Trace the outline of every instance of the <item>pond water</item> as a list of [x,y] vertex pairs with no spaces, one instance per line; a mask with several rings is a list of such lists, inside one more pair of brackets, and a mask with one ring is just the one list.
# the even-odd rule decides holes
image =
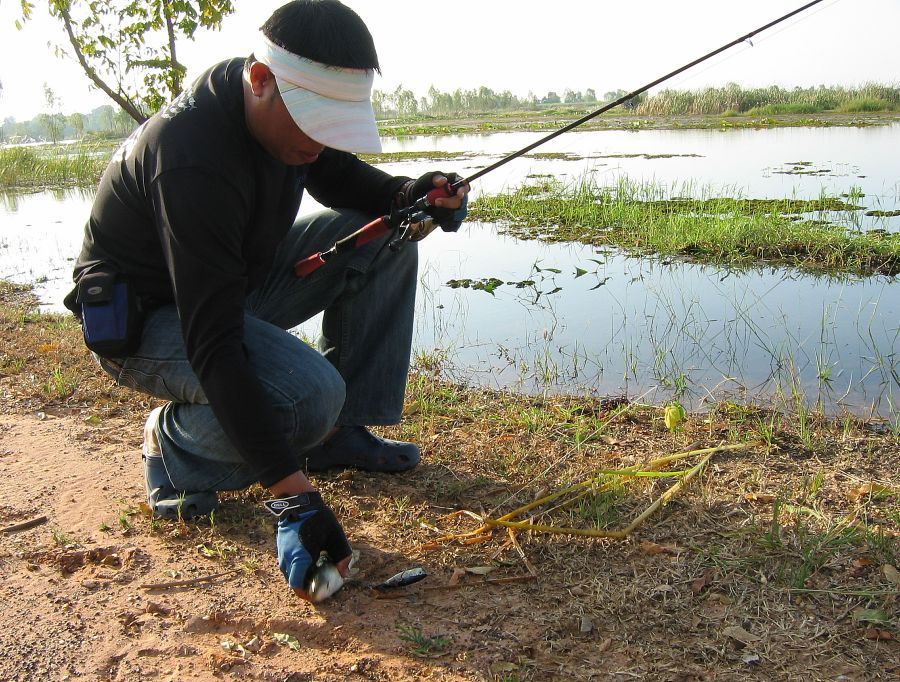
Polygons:
[[[496,226],[471,222],[457,234],[436,233],[420,244],[422,260],[415,345],[420,360],[437,360],[451,378],[475,384],[534,392],[621,395],[657,402],[679,395],[688,404],[728,398],[820,402],[831,414],[846,411],[897,423],[900,388],[900,298],[897,278],[816,277],[782,269],[730,270],[627,255],[594,247],[517,240],[497,234]],[[575,132],[553,140],[538,151],[571,155],[569,159],[521,158],[482,178],[473,189],[476,194],[514,187],[535,174],[574,179],[589,173],[606,185],[621,177],[667,185],[677,194],[701,193],[758,198],[814,198],[822,194],[862,193],[866,210],[890,211],[900,209],[900,167],[892,150],[900,149],[900,125],[864,128],[795,128],[718,131],[615,131]],[[0,278],[35,283],[46,308],[60,310],[92,194],[70,191],[5,197],[0,208]],[[469,174],[542,136],[533,132],[424,137],[385,141],[385,151],[447,151],[470,155],[439,163],[424,161],[382,164],[385,170],[414,176],[435,167]],[[843,218],[848,228],[900,231],[900,217],[866,217],[859,211]],[[316,319],[300,327],[303,334],[316,334]],[[301,213],[317,209],[315,202],[306,197]],[[452,288],[453,280],[471,280],[468,287]]]

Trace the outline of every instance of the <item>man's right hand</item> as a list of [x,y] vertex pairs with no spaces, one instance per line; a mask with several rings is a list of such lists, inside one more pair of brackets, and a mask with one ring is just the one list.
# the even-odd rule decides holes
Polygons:
[[266,501],[265,505],[270,512],[279,516],[276,539],[279,566],[287,582],[302,599],[311,600],[306,588],[312,570],[321,553],[326,552],[344,578],[349,574],[349,563],[351,559],[351,548],[344,532],[333,512],[323,501],[319,492],[308,492],[285,498]]

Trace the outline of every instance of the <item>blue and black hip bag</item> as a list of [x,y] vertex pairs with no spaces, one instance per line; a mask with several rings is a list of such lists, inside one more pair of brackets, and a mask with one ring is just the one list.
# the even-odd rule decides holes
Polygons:
[[89,349],[104,357],[122,357],[131,355],[140,344],[143,319],[140,302],[125,277],[103,265],[92,267],[78,281],[76,301],[79,307],[85,343]]

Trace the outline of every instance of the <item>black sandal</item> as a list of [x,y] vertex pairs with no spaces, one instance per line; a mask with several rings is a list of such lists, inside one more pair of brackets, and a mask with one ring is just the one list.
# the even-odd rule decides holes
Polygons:
[[419,448],[413,443],[385,439],[374,435],[364,426],[342,426],[327,440],[304,453],[306,469],[311,472],[317,472],[335,468],[354,468],[365,471],[395,473],[412,469],[419,463],[421,456]]

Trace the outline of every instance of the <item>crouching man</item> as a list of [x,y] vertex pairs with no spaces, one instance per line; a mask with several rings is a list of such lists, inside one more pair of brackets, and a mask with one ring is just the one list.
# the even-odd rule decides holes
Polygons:
[[[302,597],[311,568],[324,550],[344,575],[352,552],[340,522],[302,471],[344,467],[397,473],[415,467],[421,457],[417,445],[378,438],[366,427],[399,422],[410,358],[417,270],[416,244],[392,252],[386,236],[336,256],[305,279],[294,276],[293,263],[332,244],[372,220],[449,183],[447,173],[429,173],[417,179],[391,176],[359,160],[353,153],[381,151],[369,94],[378,62],[371,35],[359,16],[336,0],[295,0],[276,10],[263,26],[249,58],[232,59],[212,66],[181,96],[142,125],[115,154],[100,181],[66,305],[82,319],[86,342],[100,364],[118,383],[169,401],[151,412],[144,428],[143,464],[148,503],[156,516],[189,518],[215,510],[218,491],[240,489],[259,481],[277,499],[266,504],[279,518],[276,542],[279,565],[288,583]],[[432,217],[445,230],[456,230],[465,216],[466,186],[433,202]],[[317,351],[286,331],[324,311]],[[330,209],[296,219],[304,191]]]

